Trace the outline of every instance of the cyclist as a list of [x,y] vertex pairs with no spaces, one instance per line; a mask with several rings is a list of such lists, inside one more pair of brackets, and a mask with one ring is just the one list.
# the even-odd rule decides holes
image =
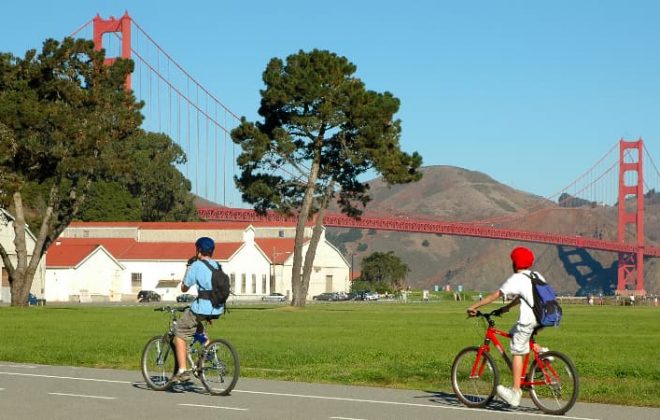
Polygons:
[[[511,251],[512,268],[514,273],[497,290],[471,306],[467,310],[469,316],[475,316],[478,308],[506,296],[515,296],[511,302],[498,310],[500,313],[507,312],[514,306],[519,304],[522,296],[526,302],[534,303],[531,279],[525,275],[530,273],[529,268],[534,264],[534,253],[526,247],[516,247]],[[520,306],[520,313],[518,321],[510,330],[512,337],[510,343],[510,349],[512,357],[513,388],[508,388],[498,384],[497,389],[497,395],[512,407],[517,407],[520,403],[522,393],[521,388],[521,377],[523,365],[523,358],[529,351],[529,341],[538,325],[532,309],[529,305],[525,304]],[[536,351],[548,351],[544,347]],[[539,278],[545,282],[544,278],[537,273]]]
[[[183,313],[176,325],[174,342],[179,369],[173,380],[179,382],[188,381],[191,377],[191,372],[186,367],[187,340],[191,338],[197,330],[203,330],[203,321],[218,318],[224,311],[224,306],[217,308],[213,307],[210,300],[198,297]],[[204,260],[216,268],[220,268],[220,264],[212,259],[215,246],[213,239],[206,237],[200,237],[195,243],[196,255],[188,261],[188,267],[181,286],[181,290],[184,294],[193,286],[197,287],[198,293],[202,291],[208,291],[212,289],[211,271],[202,261]]]

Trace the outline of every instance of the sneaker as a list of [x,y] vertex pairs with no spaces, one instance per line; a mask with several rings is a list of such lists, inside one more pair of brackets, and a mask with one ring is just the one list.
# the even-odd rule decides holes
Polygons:
[[[550,351],[550,349],[546,347],[539,347],[538,350],[537,350],[540,355],[549,351]],[[549,356],[545,359],[551,362],[554,361],[554,357],[553,356]]]
[[518,407],[520,403],[522,394],[522,390],[514,390],[510,388],[505,387],[501,385],[497,385],[497,393],[499,397],[512,407]]
[[175,382],[185,382],[190,380],[192,375],[190,370],[186,370],[178,373],[172,377],[172,381]]

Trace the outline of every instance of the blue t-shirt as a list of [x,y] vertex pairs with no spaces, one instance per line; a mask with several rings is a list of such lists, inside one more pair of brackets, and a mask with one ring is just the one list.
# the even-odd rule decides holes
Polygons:
[[[211,271],[203,262],[198,260],[193,263],[188,269],[184,277],[183,282],[188,287],[196,286],[198,291],[207,290],[212,290],[212,275]],[[198,298],[191,305],[191,309],[194,313],[202,315],[221,315],[224,311],[224,305],[219,308],[213,308],[210,300],[206,299]],[[212,259],[207,259],[206,261],[216,268],[220,268],[220,264]]]

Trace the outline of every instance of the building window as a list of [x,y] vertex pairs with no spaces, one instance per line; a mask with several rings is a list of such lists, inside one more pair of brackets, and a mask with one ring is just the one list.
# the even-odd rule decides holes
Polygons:
[[241,293],[244,294],[246,293],[246,273],[242,273],[241,278]]
[[2,287],[9,287],[8,276],[8,270],[7,272],[6,268],[2,267],[1,282]]
[[230,276],[230,288],[232,291],[236,291],[236,275],[235,273],[231,273]]
[[137,291],[142,289],[142,273],[131,273],[131,284],[133,291]]
[[267,292],[267,276],[266,274],[262,274],[262,294],[266,294]]
[[279,230],[278,232],[278,236],[281,238],[282,238],[286,235],[285,234],[284,230]]
[[257,292],[257,279],[256,274],[252,274],[252,294],[256,294]]

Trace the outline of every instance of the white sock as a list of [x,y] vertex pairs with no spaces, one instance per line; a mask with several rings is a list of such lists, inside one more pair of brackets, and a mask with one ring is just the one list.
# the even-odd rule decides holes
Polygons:
[[184,370],[186,369],[179,368],[178,373],[180,374],[186,371]]

